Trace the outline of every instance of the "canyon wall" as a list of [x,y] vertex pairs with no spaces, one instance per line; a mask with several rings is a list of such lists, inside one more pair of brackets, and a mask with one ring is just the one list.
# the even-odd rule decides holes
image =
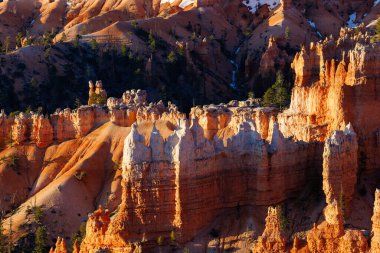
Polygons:
[[296,75],[290,108],[278,116],[281,131],[286,136],[293,136],[297,139],[307,141],[323,141],[335,130],[343,130],[347,124],[351,123],[358,137],[360,166],[367,171],[373,171],[379,166],[380,160],[376,154],[378,150],[380,117],[376,111],[380,104],[378,92],[378,85],[380,57],[379,58],[380,47],[369,42],[370,38],[362,26],[355,31],[351,29],[342,29],[340,37],[336,41],[332,38],[326,38],[322,43],[313,43],[309,46],[302,48],[300,53],[296,55],[292,66]]
[[[379,120],[376,111],[380,104],[377,98],[377,84],[379,59],[377,46],[369,43],[369,36],[361,31],[355,34],[353,30],[343,29],[337,42],[330,38],[302,49],[295,59],[293,65],[296,75],[290,108],[282,113],[270,108],[259,108],[255,101],[233,102],[227,105],[196,107],[190,113],[191,124],[181,121],[172,135],[164,139],[154,126],[148,139],[140,134],[135,124],[125,142],[123,168],[123,197],[119,212],[115,218],[105,223],[91,217],[87,225],[90,234],[101,235],[86,238],[81,247],[81,252],[93,252],[101,246],[106,246],[113,252],[144,247],[154,247],[154,240],[161,235],[168,239],[171,230],[181,242],[186,242],[206,224],[211,223],[221,209],[250,205],[266,206],[277,204],[298,192],[306,183],[312,172],[321,171],[323,157],[323,186],[326,196],[325,222],[313,228],[307,236],[306,249],[312,252],[365,252],[368,248],[366,240],[359,230],[344,230],[342,209],[349,216],[359,169],[373,170],[379,160],[376,156]],[[286,251],[281,233],[276,209],[269,209],[266,229],[254,248],[254,252]],[[298,249],[299,239],[295,239],[293,252],[305,252]],[[368,155],[367,163],[359,163],[363,158],[363,152]],[[149,242],[142,246],[141,241]],[[322,155],[323,142],[325,147]]]
[[40,148],[45,148],[52,144],[86,136],[90,131],[95,129],[107,122],[111,122],[119,126],[127,127],[131,126],[134,122],[139,122],[149,120],[165,119],[176,122],[180,118],[186,117],[173,105],[166,107],[162,102],[146,104],[146,92],[139,90],[132,90],[124,93],[122,99],[110,98],[107,101],[107,106],[98,105],[82,106],[74,110],[68,109],[58,110],[53,114],[47,116],[32,112],[26,114],[22,112],[15,116],[8,116],[2,111],[0,114],[0,147],[4,147],[4,145],[19,145],[27,143],[33,143]]
[[[154,242],[160,236],[167,238],[171,231],[175,232],[178,241],[186,242],[207,224],[211,223],[220,211],[227,208],[237,208],[248,205],[270,205],[278,203],[297,193],[305,184],[308,174],[318,167],[320,160],[314,158],[322,155],[318,145],[294,142],[284,138],[279,131],[277,123],[272,123],[272,129],[266,142],[257,131],[253,120],[248,117],[236,125],[229,124],[231,133],[225,136],[220,131],[209,139],[205,137],[205,131],[198,121],[211,128],[225,122],[226,114],[235,119],[240,117],[226,107],[217,114],[215,106],[212,114],[192,118],[191,126],[183,119],[172,134],[165,139],[154,126],[148,138],[138,132],[135,123],[125,142],[123,161],[123,196],[118,215],[110,222],[97,222],[97,219],[90,218],[87,228],[90,234],[103,232],[102,236],[87,237],[81,246],[81,252],[91,252],[105,245],[113,252],[120,252],[142,241]],[[252,109],[251,115],[257,113],[257,109]],[[153,247],[149,243],[143,247]],[[204,108],[206,112],[212,108]],[[223,130],[229,131],[224,126]]]

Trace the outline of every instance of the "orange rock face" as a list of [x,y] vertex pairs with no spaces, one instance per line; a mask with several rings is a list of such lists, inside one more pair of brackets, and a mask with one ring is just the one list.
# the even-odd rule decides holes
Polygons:
[[324,212],[325,216],[325,220],[321,225],[315,226],[309,233],[307,237],[307,241],[310,252],[324,252],[329,253],[338,252],[366,252],[368,247],[367,242],[363,235],[361,231],[353,230],[344,231],[343,222],[343,218],[342,214],[341,209],[335,199],[332,203],[327,205]]
[[[301,189],[307,179],[308,171],[323,167],[323,186],[328,204],[325,210],[325,221],[311,230],[304,245],[296,240],[291,252],[366,252],[368,247],[365,237],[359,230],[344,230],[341,208],[349,215],[357,178],[358,161],[361,151],[369,151],[367,170],[375,168],[378,162],[377,149],[372,143],[377,143],[377,133],[380,120],[375,114],[373,118],[363,117],[380,106],[373,92],[379,72],[373,68],[380,60],[377,54],[379,47],[368,45],[368,36],[362,33],[354,34],[352,30],[343,30],[341,38],[336,41],[329,39],[302,49],[292,64],[297,75],[290,108],[281,113],[269,108],[258,108],[254,101],[241,103],[235,101],[227,105],[215,105],[193,108],[190,114],[191,124],[182,118],[176,122],[171,121],[175,131],[164,136],[154,125],[150,133],[143,135],[134,124],[124,144],[123,163],[123,196],[119,211],[110,222],[98,243],[88,238],[83,244],[84,252],[91,252],[106,247],[113,252],[120,252],[124,250],[152,248],[160,235],[166,240],[173,230],[180,242],[187,242],[206,224],[210,224],[219,210],[243,205],[274,205],[284,200]],[[254,247],[256,252],[287,252],[283,236],[279,230],[278,212],[274,209],[269,209],[265,231]],[[154,121],[159,107],[137,111],[137,122]],[[97,235],[100,230],[91,225],[88,236]],[[326,146],[322,154],[322,143]]]
[[265,229],[262,235],[258,239],[253,251],[255,253],[276,252],[280,253],[285,252],[286,248],[286,240],[281,230],[280,212],[280,208],[274,208],[270,207],[268,210],[268,216],[267,214]]
[[380,190],[377,189],[375,193],[375,200],[373,214],[371,221],[372,219],[372,230],[373,236],[371,242],[371,251],[372,253],[376,252],[380,252]]
[[68,253],[68,252],[65,240],[59,237],[58,237],[55,247],[50,249],[50,253]]
[[357,156],[358,150],[357,137],[351,125],[349,124],[344,131],[335,131],[330,138],[326,140],[323,155],[323,189],[325,193],[327,204],[332,204],[335,200],[343,205],[344,215],[348,217],[351,212],[351,206],[357,180],[358,160]]

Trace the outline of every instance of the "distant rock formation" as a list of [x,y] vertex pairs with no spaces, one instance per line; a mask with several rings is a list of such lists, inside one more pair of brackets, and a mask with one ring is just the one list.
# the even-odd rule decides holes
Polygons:
[[[10,143],[19,145],[31,142],[40,148],[46,148],[54,142],[61,142],[72,139],[84,137],[93,129],[109,121],[120,126],[131,126],[134,122],[138,122],[146,120],[152,120],[165,119],[174,122],[186,116],[179,112],[176,106],[172,104],[166,107],[162,102],[147,104],[147,95],[145,91],[139,90],[133,90],[131,91],[126,91],[121,99],[111,98],[106,101],[108,108],[97,104],[90,106],[82,106],[74,110],[68,109],[58,110],[53,114],[48,117],[32,112],[28,114],[22,113],[12,117],[8,116],[2,111],[0,113],[0,147]],[[103,99],[107,97],[107,94],[99,80],[95,87],[90,80],[90,96],[95,94]]]
[[94,85],[92,81],[89,81],[89,96],[88,105],[92,105],[97,104],[103,105],[106,104],[107,100],[107,95],[106,91],[103,87],[102,81],[97,81],[95,85]]

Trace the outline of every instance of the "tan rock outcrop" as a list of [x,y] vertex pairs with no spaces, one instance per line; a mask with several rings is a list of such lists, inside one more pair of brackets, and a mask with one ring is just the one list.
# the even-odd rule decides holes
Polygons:
[[107,93],[105,89],[104,90],[103,85],[101,80],[98,81],[97,80],[95,86],[92,81],[89,81],[89,96],[88,105],[99,104],[103,105],[107,103]]
[[69,251],[67,249],[66,243],[64,239],[59,237],[58,236],[57,241],[55,247],[50,249],[50,253],[68,253]]
[[261,75],[265,78],[267,78],[271,75],[274,75],[278,70],[283,69],[287,61],[288,56],[287,56],[286,52],[283,51],[279,49],[277,45],[276,40],[272,35],[270,38],[269,36],[268,46],[266,50],[262,56],[260,63],[260,67],[259,71]]
[[[244,113],[233,107],[224,107],[224,111],[208,117],[209,109],[199,114],[204,120],[205,130],[194,112],[191,127],[186,121],[181,120],[176,130],[165,139],[154,125],[149,135],[139,133],[137,125],[133,125],[130,133],[125,141],[123,160],[123,196],[119,211],[106,230],[101,242],[97,243],[88,239],[83,244],[85,251],[107,247],[113,252],[122,252],[126,249],[137,247],[136,242],[149,241],[146,247],[153,247],[159,235],[169,239],[171,231],[177,231],[179,241],[185,242],[204,226],[213,220],[218,210],[239,205],[251,204],[264,205],[277,203],[296,192],[313,163],[314,156],[318,151],[315,146],[302,143],[296,143],[284,138],[279,131],[278,124],[272,122],[271,130],[268,134],[268,141],[263,140],[256,130],[254,121],[250,118],[256,109],[246,107],[244,112],[248,115],[244,120]],[[205,137],[206,128],[213,126],[218,133],[211,140]],[[216,120],[231,129],[231,133],[223,134],[223,129],[218,131],[219,126]],[[223,114],[241,120],[230,120],[225,123]],[[290,182],[286,177],[291,170],[295,176]],[[244,181],[241,181],[241,172],[246,175]],[[278,187],[275,191],[270,185],[274,184]],[[98,237],[89,232],[88,237]],[[289,158],[296,155],[300,160]]]
[[253,249],[254,253],[277,252],[279,253],[286,252],[286,240],[284,235],[281,229],[280,210],[278,207],[274,208],[270,207],[268,210],[268,214],[266,218],[266,222],[265,229],[262,235],[258,239]]
[[[91,131],[108,122],[111,122],[119,126],[129,127],[136,122],[152,121],[161,119],[169,121],[173,124],[177,124],[180,119],[186,118],[186,115],[178,111],[178,108],[172,104],[165,106],[163,102],[153,103],[147,104],[147,96],[146,91],[138,90],[126,91],[121,99],[109,98],[107,102],[108,108],[102,105],[82,106],[74,110],[68,108],[63,110],[59,109],[49,117],[36,114],[32,112],[28,114],[21,113],[13,117],[7,117],[2,110],[0,114],[0,147],[12,143],[18,145],[30,142],[34,143],[38,148],[45,148],[51,145],[54,141],[61,142],[86,136]],[[101,82],[97,82],[95,87],[90,80],[90,94],[99,94],[106,97],[106,93],[102,88]]]
[[360,30],[356,33],[351,29],[342,29],[341,35],[335,42],[333,38],[326,38],[322,43],[313,43],[309,46],[302,48],[300,53],[296,55],[292,66],[296,74],[295,87],[293,88],[291,104],[289,109],[278,115],[278,120],[281,132],[287,137],[293,136],[299,140],[308,141],[324,141],[336,130],[343,130],[347,124],[351,123],[356,132],[359,144],[359,154],[366,154],[366,170],[372,171],[380,165],[380,158],[376,154],[378,148],[371,143],[378,142],[376,138],[380,121],[379,117],[364,117],[364,115],[372,115],[373,109],[380,107],[380,102],[377,98],[376,85],[379,72],[373,67],[378,65],[380,48],[368,43],[369,36]]
[[323,159],[323,189],[325,193],[327,204],[332,204],[333,201],[337,201],[343,208],[345,217],[349,217],[351,210],[351,205],[356,187],[358,168],[358,146],[355,132],[350,123],[344,131],[335,131],[330,138],[326,140],[324,148]]
[[325,217],[325,221],[318,226],[314,225],[314,228],[308,233],[307,238],[307,242],[310,252],[323,252],[330,253],[357,252],[363,253],[367,251],[368,247],[367,242],[361,231],[355,230],[349,230],[345,232],[343,225],[343,218],[341,210],[337,202],[335,200],[330,204],[328,204],[324,211]]
[[48,118],[43,117],[45,116],[39,115],[32,115],[32,127],[31,140],[35,143],[37,147],[44,148],[48,147],[53,141],[53,128]]
[[372,230],[373,236],[371,240],[371,253],[380,252],[380,190],[376,189],[375,195],[375,199],[373,213],[372,220]]
[[20,113],[20,114],[16,116],[14,120],[14,124],[12,126],[11,131],[12,141],[16,144],[21,144],[25,142],[27,140],[28,124],[29,119],[27,117],[24,113]]

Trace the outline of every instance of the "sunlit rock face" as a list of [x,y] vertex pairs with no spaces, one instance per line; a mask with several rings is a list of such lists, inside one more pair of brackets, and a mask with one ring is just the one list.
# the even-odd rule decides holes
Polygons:
[[342,202],[344,213],[348,218],[351,212],[351,206],[356,187],[358,168],[358,150],[357,137],[350,123],[344,131],[334,131],[330,138],[326,140],[324,148],[323,159],[323,187],[326,197],[326,202],[331,205],[333,201],[338,201]]

